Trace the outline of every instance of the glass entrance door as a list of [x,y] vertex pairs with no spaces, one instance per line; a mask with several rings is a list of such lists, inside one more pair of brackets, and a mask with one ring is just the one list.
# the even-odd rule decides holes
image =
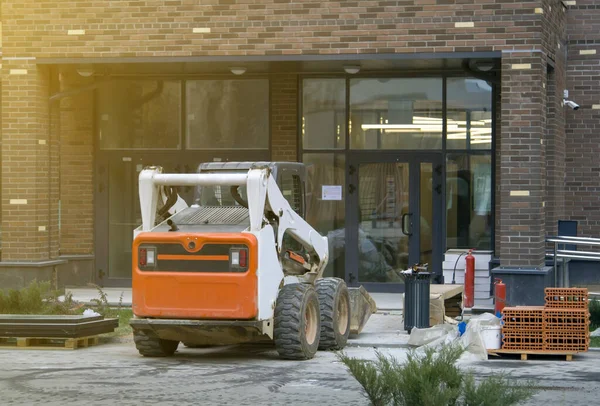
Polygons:
[[403,283],[399,273],[417,263],[427,263],[432,271],[441,272],[441,226],[442,167],[437,156],[397,154],[393,155],[378,154],[360,154],[354,157],[348,166],[349,174],[347,216],[349,220],[347,230],[348,246],[354,248],[346,250],[347,280],[352,286],[363,285],[373,291],[403,291]]
[[[133,238],[133,232],[141,223],[141,214],[138,190],[138,177],[143,168],[150,165],[162,166],[165,172],[176,173],[192,173],[196,171],[199,162],[187,162],[176,156],[151,154],[138,155],[134,154],[120,153],[102,157],[97,171],[97,219],[101,220],[97,224],[97,238],[96,273],[97,283],[103,286],[115,286],[122,287],[131,285],[131,250]],[[179,187],[178,193],[188,204],[192,203],[194,191],[192,187]]]

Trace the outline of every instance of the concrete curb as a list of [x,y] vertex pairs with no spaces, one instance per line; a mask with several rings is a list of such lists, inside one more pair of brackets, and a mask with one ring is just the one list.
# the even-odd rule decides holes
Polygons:
[[407,344],[398,344],[378,343],[347,343],[345,347],[360,348],[410,348],[414,348],[413,347]]

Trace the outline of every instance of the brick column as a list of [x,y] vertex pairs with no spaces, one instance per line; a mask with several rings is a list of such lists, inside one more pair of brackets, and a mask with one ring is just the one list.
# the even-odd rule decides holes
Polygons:
[[273,161],[297,161],[300,157],[297,156],[298,144],[297,134],[298,106],[298,92],[297,75],[277,75],[272,77],[270,82],[271,90],[271,146],[272,150],[271,155]]
[[500,234],[500,261],[502,266],[541,267],[545,261],[545,186],[546,178],[545,145],[544,141],[546,108],[546,64],[542,53],[513,52],[504,54],[502,61],[502,121],[500,137],[500,216],[499,220]]
[[58,254],[56,221],[57,215],[57,169],[50,158],[50,149],[56,142],[50,131],[48,102],[50,77],[47,69],[36,66],[34,61],[23,59],[4,59],[2,67],[2,208],[2,262],[27,261],[38,261],[56,258]]

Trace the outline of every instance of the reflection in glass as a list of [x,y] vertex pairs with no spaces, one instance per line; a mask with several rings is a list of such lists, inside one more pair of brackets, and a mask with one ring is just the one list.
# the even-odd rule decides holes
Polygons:
[[191,149],[269,149],[269,84],[268,79],[249,79],[247,80],[192,80],[186,82],[186,109],[187,147]]
[[359,282],[403,282],[396,272],[408,268],[409,238],[401,231],[402,215],[409,212],[409,163],[381,163],[379,164],[364,164],[359,166],[359,223],[358,236],[359,262],[358,266]]
[[492,141],[492,87],[486,81],[472,78],[447,78],[447,149],[467,149],[467,139],[471,149],[491,149]]
[[447,214],[447,248],[476,248],[482,250],[491,250],[492,190],[491,155],[448,155],[446,188],[447,198],[446,206]]
[[433,220],[433,167],[431,163],[421,163],[420,168],[420,198],[419,202],[420,208],[420,257],[419,262],[422,264],[432,264],[431,260],[433,249],[433,236],[432,232]]
[[131,278],[131,253],[133,230],[139,226],[136,213],[139,209],[139,199],[137,195],[138,186],[133,171],[134,164],[132,162],[114,161],[108,167],[109,172],[108,187],[109,220],[108,237],[109,248],[108,261],[108,278]]
[[[323,275],[345,278],[345,159],[343,154],[323,153],[310,153],[303,155],[303,161],[306,166],[307,173],[306,192],[306,221],[323,235],[328,237],[329,247],[329,262]],[[323,200],[323,186],[342,187],[341,200]]]
[[379,78],[377,79],[355,79],[350,81],[350,120],[349,125],[351,144],[351,148],[356,149],[442,149],[442,87],[443,83],[441,78],[403,78],[399,79]]
[[148,80],[115,80],[100,86],[97,92],[98,102],[97,102],[99,137],[99,148],[104,149],[180,149],[180,143],[181,85],[179,81]]
[[346,88],[346,83],[344,79],[304,79],[302,91],[302,140],[304,149],[336,149],[345,147],[346,128],[345,124]]

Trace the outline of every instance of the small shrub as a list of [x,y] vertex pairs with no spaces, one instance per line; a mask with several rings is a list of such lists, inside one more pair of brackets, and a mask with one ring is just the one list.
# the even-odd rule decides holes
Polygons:
[[590,326],[592,330],[594,330],[598,328],[600,328],[600,301],[596,300],[590,300],[588,305],[590,314]]
[[123,293],[120,296],[118,304],[116,308],[110,306],[107,293],[103,291],[101,287],[96,285],[92,285],[98,290],[99,298],[95,298],[90,301],[95,304],[92,306],[93,310],[100,314],[106,318],[118,318],[122,311]]
[[448,405],[467,406],[502,406],[519,404],[534,395],[532,382],[522,384],[514,383],[502,375],[493,375],[483,380],[477,385],[473,375],[460,369],[456,364],[464,350],[458,346],[444,346],[440,351],[428,347],[421,356],[411,350],[405,363],[401,363],[392,357],[387,357],[377,351],[377,360],[373,362],[348,357],[344,354],[337,355],[361,385],[365,395],[374,406],[392,405],[403,405],[442,406]]
[[72,299],[70,294],[66,295],[64,301],[59,300],[61,292],[53,290],[50,282],[38,282],[34,280],[27,286],[19,290],[11,289],[6,292],[0,291],[0,313],[5,314],[37,314],[41,315],[56,314],[76,314],[76,304]]

